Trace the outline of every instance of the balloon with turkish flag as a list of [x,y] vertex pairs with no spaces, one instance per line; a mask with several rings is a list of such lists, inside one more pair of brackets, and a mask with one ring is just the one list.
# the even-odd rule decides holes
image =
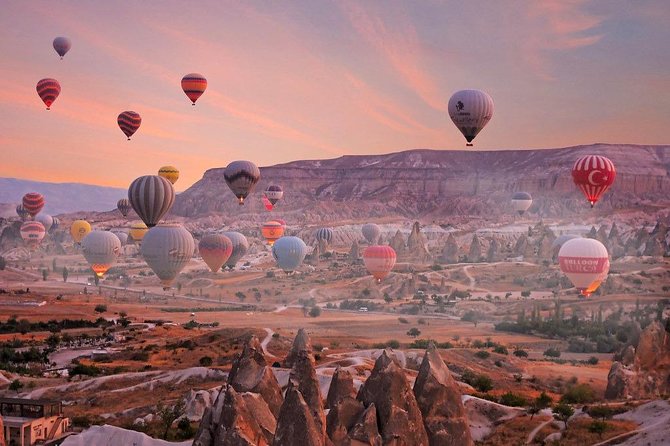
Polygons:
[[598,155],[587,155],[579,158],[574,165],[572,171],[573,182],[581,189],[592,207],[609,188],[613,184],[616,177],[616,170],[612,161],[605,157]]

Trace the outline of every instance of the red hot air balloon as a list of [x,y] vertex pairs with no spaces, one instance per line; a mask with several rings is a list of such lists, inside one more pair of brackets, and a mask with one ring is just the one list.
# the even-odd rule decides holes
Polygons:
[[273,209],[273,205],[268,198],[264,195],[263,194],[262,199],[263,203],[267,211],[272,211]]
[[207,87],[207,81],[205,77],[200,74],[196,73],[191,73],[186,75],[182,78],[181,85],[184,92],[192,102],[192,105],[195,106],[195,103],[202,94],[203,94]]
[[124,111],[118,115],[117,121],[118,125],[122,131],[127,137],[128,141],[130,138],[139,128],[142,120],[140,115],[133,111]]
[[47,110],[50,110],[50,107],[59,95],[61,91],[61,87],[58,81],[54,79],[48,78],[40,80],[37,84],[36,89],[38,94],[43,101],[47,107]]
[[220,234],[207,234],[199,241],[199,251],[201,256],[212,272],[217,272],[230,257],[233,250],[233,243],[227,236]]
[[363,253],[363,257],[364,263],[367,269],[374,278],[379,282],[387,276],[394,267],[396,260],[396,253],[392,247],[388,246],[377,245],[367,247]]
[[34,191],[29,193],[25,194],[22,201],[23,207],[33,219],[41,210],[44,206],[45,202],[43,195]]
[[573,181],[582,191],[593,208],[595,203],[599,200],[602,194],[607,191],[614,181],[616,176],[616,171],[613,162],[605,157],[597,155],[588,155],[578,159],[573,167],[572,171]]

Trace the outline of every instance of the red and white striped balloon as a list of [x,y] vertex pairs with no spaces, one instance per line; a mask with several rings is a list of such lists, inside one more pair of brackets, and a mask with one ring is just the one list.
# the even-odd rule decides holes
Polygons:
[[616,170],[612,161],[605,157],[598,155],[589,155],[578,158],[572,170],[573,181],[583,192],[592,207],[609,188],[613,183],[616,177]]
[[363,261],[369,273],[379,282],[389,275],[396,262],[396,252],[391,246],[374,245],[366,248],[363,253]]

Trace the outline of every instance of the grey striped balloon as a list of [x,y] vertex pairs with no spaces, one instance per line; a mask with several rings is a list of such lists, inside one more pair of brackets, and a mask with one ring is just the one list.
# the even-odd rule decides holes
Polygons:
[[160,224],[147,232],[143,239],[141,249],[141,253],[148,265],[160,280],[164,289],[169,289],[177,276],[181,271],[190,261],[195,250],[195,243],[191,234],[184,228],[180,225],[172,224]]
[[324,241],[328,244],[332,243],[333,234],[333,230],[330,228],[319,228],[315,233],[315,237],[317,241]]
[[166,179],[157,175],[146,175],[138,178],[132,182],[128,190],[128,198],[132,207],[145,224],[150,228],[155,226],[161,219],[171,208],[175,200],[175,193],[172,184]]
[[233,250],[231,255],[225,263],[224,265],[233,270],[236,264],[246,253],[249,247],[248,239],[242,234],[238,232],[234,232],[225,232],[222,234],[230,239],[233,245]]
[[244,200],[253,190],[260,179],[260,170],[255,164],[249,161],[233,161],[228,165],[224,171],[224,178],[229,187],[238,199],[240,205],[244,205]]

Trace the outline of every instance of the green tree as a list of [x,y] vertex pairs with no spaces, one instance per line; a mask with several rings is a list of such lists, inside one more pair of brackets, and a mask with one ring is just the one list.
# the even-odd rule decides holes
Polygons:
[[235,293],[235,296],[242,302],[246,299],[246,295],[243,292],[239,291]]
[[98,313],[103,313],[107,311],[107,306],[103,304],[99,304],[95,306],[94,311]]
[[167,439],[168,434],[171,427],[174,422],[184,414],[185,406],[184,401],[180,399],[174,406],[166,406],[160,401],[157,407],[156,414],[158,416],[161,427],[164,428],[162,438]]
[[56,272],[57,268],[56,259],[55,256],[52,261],[52,271],[55,272]]
[[569,405],[564,403],[560,403],[553,408],[553,415],[556,420],[561,421],[565,423],[566,431],[568,427],[568,422],[570,418],[574,413],[574,409]]
[[208,367],[212,365],[213,361],[211,357],[207,356],[204,356],[199,359],[199,364],[204,367]]
[[407,331],[407,335],[415,338],[419,336],[421,333],[421,332],[418,328],[414,327]]
[[62,272],[63,281],[66,282],[67,282],[68,276],[69,276],[69,272],[67,268],[68,267],[63,267]]
[[609,424],[607,422],[599,420],[594,420],[589,426],[588,428],[589,432],[598,434],[599,438],[602,439],[602,434],[609,428]]
[[0,256],[0,270],[5,270],[6,266],[6,261],[4,257]]
[[15,391],[17,393],[24,387],[23,383],[19,380],[18,379],[14,379],[10,384],[9,386],[9,390]]
[[321,315],[321,308],[315,305],[316,306],[311,307],[311,308],[309,311],[309,316],[315,318]]

